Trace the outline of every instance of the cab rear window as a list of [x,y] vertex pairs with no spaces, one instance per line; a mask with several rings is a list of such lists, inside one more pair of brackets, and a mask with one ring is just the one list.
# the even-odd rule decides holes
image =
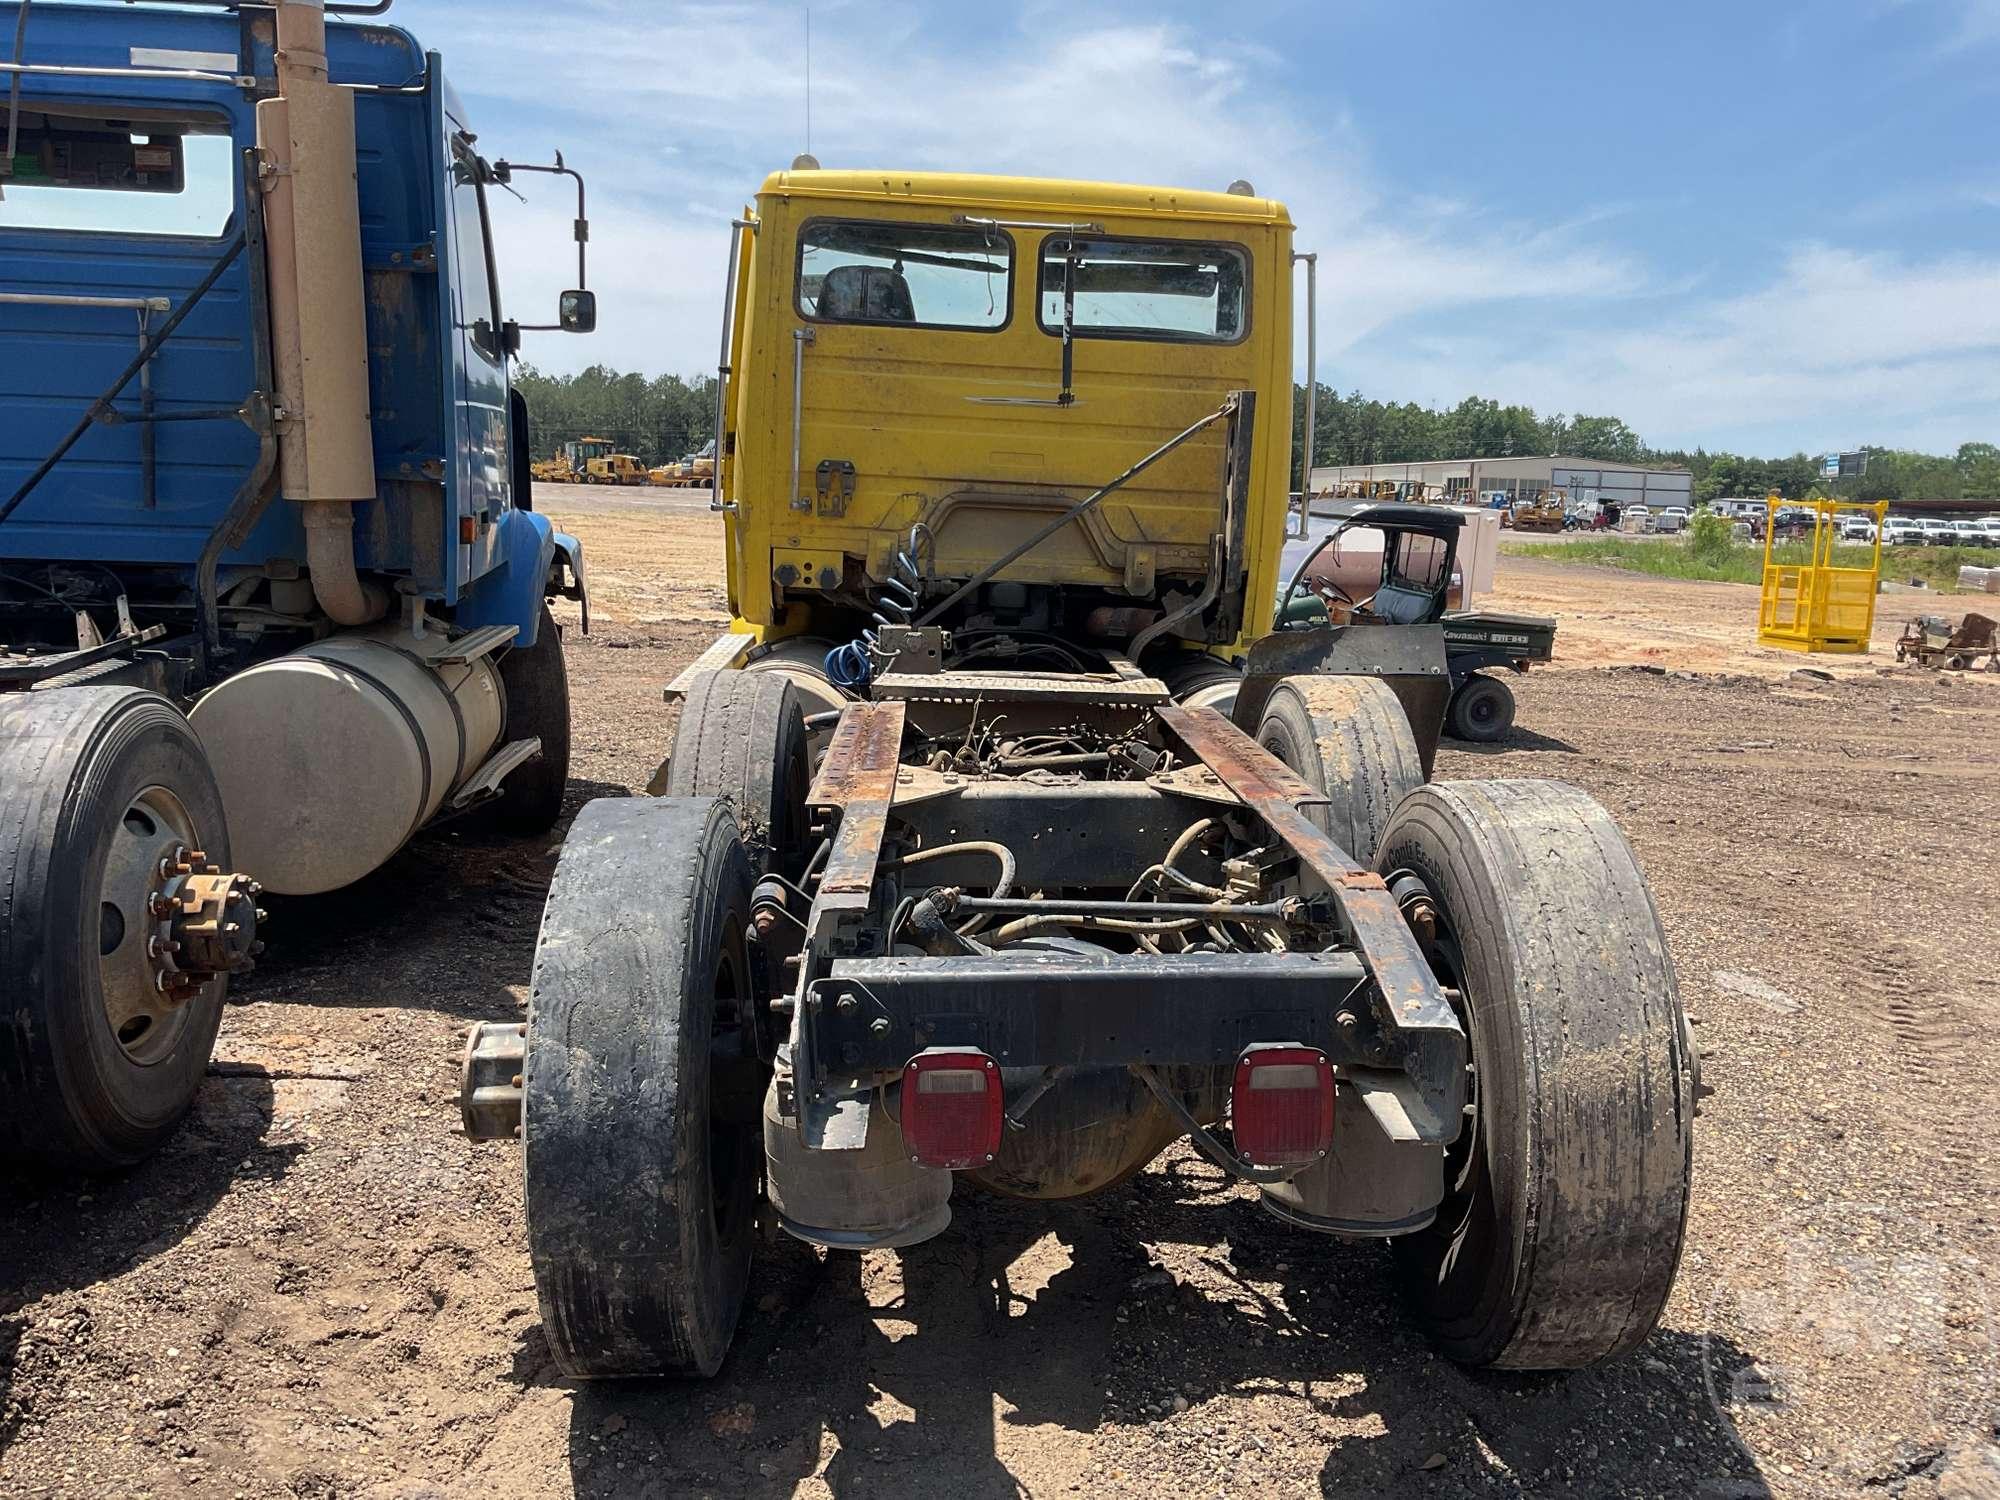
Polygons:
[[[177,119],[158,112],[111,119],[89,111],[48,108],[19,111],[11,170],[0,177],[0,228],[94,231],[133,235],[217,238],[227,230],[234,208],[235,151],[224,121]],[[0,139],[5,137],[6,106],[0,102]]]
[[991,331],[1008,322],[1012,280],[1013,242],[999,229],[848,220],[814,220],[801,229],[797,273],[798,312],[812,321]]
[[1073,301],[1072,325],[1076,336],[1182,342],[1237,343],[1247,332],[1247,255],[1234,245],[1054,236],[1043,241],[1039,274],[1038,321],[1044,332],[1059,333],[1065,324],[1065,306]]

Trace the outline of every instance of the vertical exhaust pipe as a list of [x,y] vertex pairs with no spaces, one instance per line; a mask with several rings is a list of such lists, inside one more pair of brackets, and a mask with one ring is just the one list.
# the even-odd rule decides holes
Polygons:
[[273,363],[284,420],[278,429],[282,494],[303,506],[310,580],[320,607],[338,624],[355,627],[383,617],[391,606],[388,590],[358,578],[353,545],[354,505],[375,498],[376,486],[368,403],[368,361],[358,203],[353,96],[328,79],[324,0],[285,0],[276,6],[276,95],[257,103],[257,133],[264,166],[266,242]]

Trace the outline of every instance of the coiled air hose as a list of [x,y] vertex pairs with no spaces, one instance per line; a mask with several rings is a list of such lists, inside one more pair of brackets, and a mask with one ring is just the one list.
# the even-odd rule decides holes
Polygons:
[[865,689],[878,670],[889,660],[879,640],[882,627],[910,624],[921,598],[925,556],[935,559],[935,537],[921,521],[911,526],[902,547],[890,557],[887,577],[877,591],[869,624],[856,640],[830,650],[823,661],[828,676],[836,686],[855,693]]

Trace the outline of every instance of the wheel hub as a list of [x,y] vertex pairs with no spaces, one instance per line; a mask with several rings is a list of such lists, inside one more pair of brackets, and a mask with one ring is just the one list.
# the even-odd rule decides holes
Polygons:
[[157,867],[163,884],[148,906],[156,927],[147,942],[147,957],[153,962],[155,988],[172,1006],[184,1003],[221,974],[250,972],[263,946],[255,937],[257,921],[266,915],[254,902],[262,887],[244,874],[224,873],[200,851],[177,847],[171,856],[162,858]]
[[106,1020],[119,1045],[132,1060],[145,1066],[172,1055],[189,1002],[224,974],[248,972],[263,945],[256,940],[258,884],[245,875],[222,872],[198,846],[192,818],[178,796],[156,785],[134,795],[117,823],[99,886],[99,961]]

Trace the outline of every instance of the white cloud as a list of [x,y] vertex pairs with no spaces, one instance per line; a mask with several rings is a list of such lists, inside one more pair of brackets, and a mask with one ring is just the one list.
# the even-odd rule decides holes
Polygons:
[[1946,449],[1993,431],[2000,402],[2000,259],[1952,255],[1920,260],[1806,244],[1792,250],[1775,279],[1753,292],[1688,304],[1669,326],[1527,331],[1517,343],[1490,336],[1433,341],[1408,360],[1392,350],[1369,363],[1393,385],[1443,361],[1478,372],[1477,388],[1548,409],[1618,414],[1656,446],[1736,446],[1758,451],[1786,451],[1872,442]]
[[[1632,291],[1644,278],[1631,259],[1592,247],[1574,224],[1559,230],[1511,225],[1464,204],[1388,193],[1372,179],[1361,135],[1330,101],[1314,116],[1268,85],[1279,61],[1267,50],[1162,22],[1079,25],[1060,8],[990,21],[988,34],[936,43],[911,10],[818,9],[813,52],[813,151],[826,164],[997,172],[1220,187],[1239,176],[1286,200],[1299,227],[1298,248],[1320,250],[1321,346],[1329,355],[1414,312],[1528,298],[1592,299]],[[558,128],[568,159],[591,179],[593,282],[603,294],[601,334],[534,345],[529,355],[552,371],[601,363],[684,373],[713,364],[729,220],[763,178],[804,146],[803,38],[797,5],[751,3],[648,9],[600,6],[593,12],[482,12],[475,27],[449,12],[428,25],[460,87],[474,95],[483,150],[529,157],[520,121],[532,114],[537,135]],[[530,262],[546,252],[562,265],[569,236],[560,216],[539,214],[503,251],[505,291],[519,306],[549,303],[559,282]],[[523,61],[574,55],[584,37],[593,57],[614,61],[573,92],[545,93],[550,73]],[[534,92],[505,98],[505,79],[531,79]]]
[[[1698,275],[1662,280],[1606,231],[1619,204],[1594,205],[1560,225],[1512,219],[1446,177],[1390,186],[1372,166],[1366,138],[1327,89],[1306,100],[1273,86],[1278,59],[1228,36],[1164,22],[1080,21],[1067,5],[965,8],[945,35],[916,7],[817,4],[813,52],[813,151],[829,165],[1010,172],[1215,187],[1244,176],[1291,206],[1300,248],[1319,251],[1321,377],[1395,399],[1453,400],[1473,390],[1554,410],[1618,413],[1655,443],[1778,449],[1860,441],[1952,443],[1990,429],[2000,386],[2000,267],[1990,258],[1901,259],[1820,245],[1797,245],[1758,291],[1704,298]],[[472,103],[483,150],[535,160],[557,143],[591,181],[591,283],[602,295],[598,335],[536,335],[527,356],[556,372],[599,362],[649,373],[713,369],[729,221],[768,173],[805,145],[801,8],[768,0],[662,7],[600,3],[554,9],[446,7],[412,18]],[[528,180],[529,207],[501,201],[503,276],[512,311],[540,319],[572,270],[567,205],[555,185]],[[2000,0],[1948,0],[1966,35],[2000,16]]]

